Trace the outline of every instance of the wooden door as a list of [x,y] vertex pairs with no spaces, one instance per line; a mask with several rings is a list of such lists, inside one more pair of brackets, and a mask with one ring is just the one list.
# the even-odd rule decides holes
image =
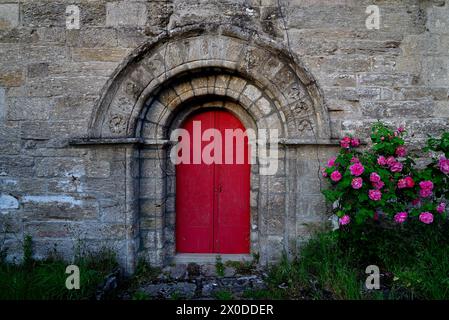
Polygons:
[[[176,239],[177,251],[181,253],[215,253],[228,254],[249,253],[250,219],[249,197],[250,193],[250,170],[248,146],[248,139],[244,138],[243,150],[237,150],[238,145],[236,137],[231,145],[225,138],[227,129],[246,131],[241,122],[233,115],[227,111],[214,109],[192,115],[185,121],[183,126],[190,134],[190,164],[181,163],[176,166]],[[195,150],[194,133],[194,122],[201,125],[201,137],[207,129],[215,128],[221,137],[221,143],[215,137],[208,141],[197,141],[202,153],[213,140],[215,151],[221,150],[221,162],[208,163],[202,156],[198,164],[193,163],[195,151],[198,157],[199,148]],[[243,152],[243,163],[238,161],[238,152]],[[232,157],[226,158],[226,152],[232,149]]]

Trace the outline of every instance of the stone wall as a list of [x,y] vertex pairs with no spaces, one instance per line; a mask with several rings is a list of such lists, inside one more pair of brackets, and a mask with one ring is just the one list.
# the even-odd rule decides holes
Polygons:
[[[50,1],[28,0],[0,0],[0,246],[9,248],[8,259],[20,259],[23,234],[32,234],[36,257],[42,257],[55,248],[69,259],[78,246],[94,249],[113,247],[117,252],[121,262],[131,270],[137,258],[136,252],[150,248],[157,257],[165,247],[150,242],[158,237],[152,227],[164,228],[164,221],[146,219],[143,229],[139,217],[152,207],[146,206],[153,197],[131,197],[144,183],[137,158],[151,158],[151,147],[143,156],[134,145],[125,143],[99,146],[68,144],[72,138],[89,137],[94,114],[120,70],[146,44],[161,39],[171,30],[182,30],[194,25],[218,25],[225,29],[236,27],[248,31],[247,35],[259,35],[276,47],[282,47],[311,77],[322,100],[317,102],[329,116],[330,138],[339,138],[347,131],[368,138],[369,123],[380,119],[392,124],[404,124],[410,131],[413,141],[419,142],[427,134],[437,134],[447,127],[449,112],[449,5],[447,1],[389,0],[376,1],[354,0],[233,0],[213,1],[191,0],[146,1],[64,0]],[[288,149],[282,156],[285,161],[284,178],[271,200],[258,199],[258,204],[266,200],[283,209],[278,220],[281,225],[274,234],[263,234],[262,250],[279,252],[283,249],[293,252],[297,240],[308,234],[310,225],[315,225],[324,219],[325,207],[319,194],[317,159],[323,159],[336,150],[331,146],[299,145]],[[380,6],[380,30],[367,30],[365,9],[370,4]],[[66,7],[73,4],[78,5],[81,19],[80,30],[66,28]],[[249,55],[247,69],[261,67]],[[164,262],[162,258],[152,257],[159,264]]]

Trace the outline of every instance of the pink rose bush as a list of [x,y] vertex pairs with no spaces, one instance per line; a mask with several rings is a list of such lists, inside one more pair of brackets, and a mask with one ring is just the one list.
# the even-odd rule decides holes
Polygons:
[[421,224],[428,225],[433,224],[436,220],[445,218],[447,213],[446,204],[449,197],[449,133],[445,134],[439,139],[432,138],[427,142],[427,146],[424,151],[433,151],[432,162],[425,168],[416,168],[412,154],[405,145],[404,138],[407,132],[403,126],[393,130],[379,122],[372,126],[371,143],[369,148],[361,148],[362,144],[359,138],[348,136],[343,137],[340,142],[341,149],[337,156],[330,158],[322,172],[324,178],[330,182],[328,188],[322,191],[327,201],[334,204],[333,213],[338,216],[340,226],[348,228],[353,224],[361,224],[369,220],[380,222],[390,222],[396,225],[402,225],[414,221]]

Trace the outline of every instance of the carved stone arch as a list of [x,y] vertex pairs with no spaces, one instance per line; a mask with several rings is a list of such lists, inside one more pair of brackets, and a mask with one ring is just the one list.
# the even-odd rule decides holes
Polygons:
[[192,74],[209,70],[214,70],[224,74],[236,74],[259,88],[270,98],[278,112],[285,127],[285,138],[296,139],[329,139],[330,135],[328,114],[321,92],[315,80],[310,74],[290,52],[262,36],[237,27],[227,28],[215,25],[205,25],[173,30],[168,36],[162,36],[138,48],[119,67],[104,88],[100,99],[92,114],[89,129],[89,137],[96,138],[135,137],[138,120],[150,97],[155,95],[169,82],[186,74]]
[[[203,106],[213,102],[215,106],[220,106],[226,108],[237,116],[247,128],[252,127],[257,133],[257,129],[277,129],[279,137],[284,137],[286,132],[285,121],[285,116],[276,108],[275,103],[267,94],[255,85],[236,75],[223,73],[210,73],[188,74],[163,87],[158,93],[149,99],[139,118],[136,127],[136,136],[151,140],[164,139],[169,139],[168,132],[177,126],[172,124],[175,118],[179,118],[179,113],[188,115],[192,108],[192,104],[196,106],[201,102]],[[242,108],[231,107],[238,104]],[[225,103],[228,101],[237,103],[235,104]]]

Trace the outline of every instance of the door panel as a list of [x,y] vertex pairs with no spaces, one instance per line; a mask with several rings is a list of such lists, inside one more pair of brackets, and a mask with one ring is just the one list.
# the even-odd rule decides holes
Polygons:
[[[213,229],[214,191],[212,187],[214,183],[214,165],[200,164],[193,164],[193,121],[201,121],[202,130],[214,127],[214,113],[201,113],[193,116],[186,122],[183,128],[187,130],[190,134],[190,164],[180,164],[176,166],[176,231],[177,248],[178,252],[203,253],[213,253]],[[202,147],[206,144],[202,142]]]
[[[183,253],[249,253],[249,241],[250,231],[249,227],[250,213],[249,207],[250,173],[250,166],[248,158],[248,142],[246,137],[243,144],[244,150],[244,162],[236,165],[237,157],[237,142],[234,138],[232,164],[225,164],[225,129],[245,129],[239,120],[229,112],[221,110],[214,110],[193,115],[185,123],[183,127],[190,133],[190,157],[193,162],[193,121],[201,121],[201,132],[203,133],[206,129],[215,128],[220,131],[222,139],[222,164],[205,164],[202,159],[201,164],[180,164],[176,166],[176,230],[177,251]],[[201,142],[202,148],[211,142]],[[214,145],[218,148],[219,144]]]
[[[234,138],[231,146],[233,150],[232,164],[227,164],[223,161],[222,164],[216,164],[215,175],[215,182],[218,190],[217,197],[217,209],[218,213],[215,220],[215,233],[214,237],[215,251],[221,253],[249,253],[249,224],[250,218],[249,213],[250,167],[248,159],[248,141],[246,137],[244,140],[243,164],[237,164],[238,151],[237,148],[237,138]],[[217,112],[215,125],[225,137],[225,129],[241,129],[243,133],[245,129],[237,118],[228,112]],[[223,159],[225,158],[225,152],[223,152]],[[230,148],[228,143],[226,148]],[[239,151],[242,152],[241,147]]]

